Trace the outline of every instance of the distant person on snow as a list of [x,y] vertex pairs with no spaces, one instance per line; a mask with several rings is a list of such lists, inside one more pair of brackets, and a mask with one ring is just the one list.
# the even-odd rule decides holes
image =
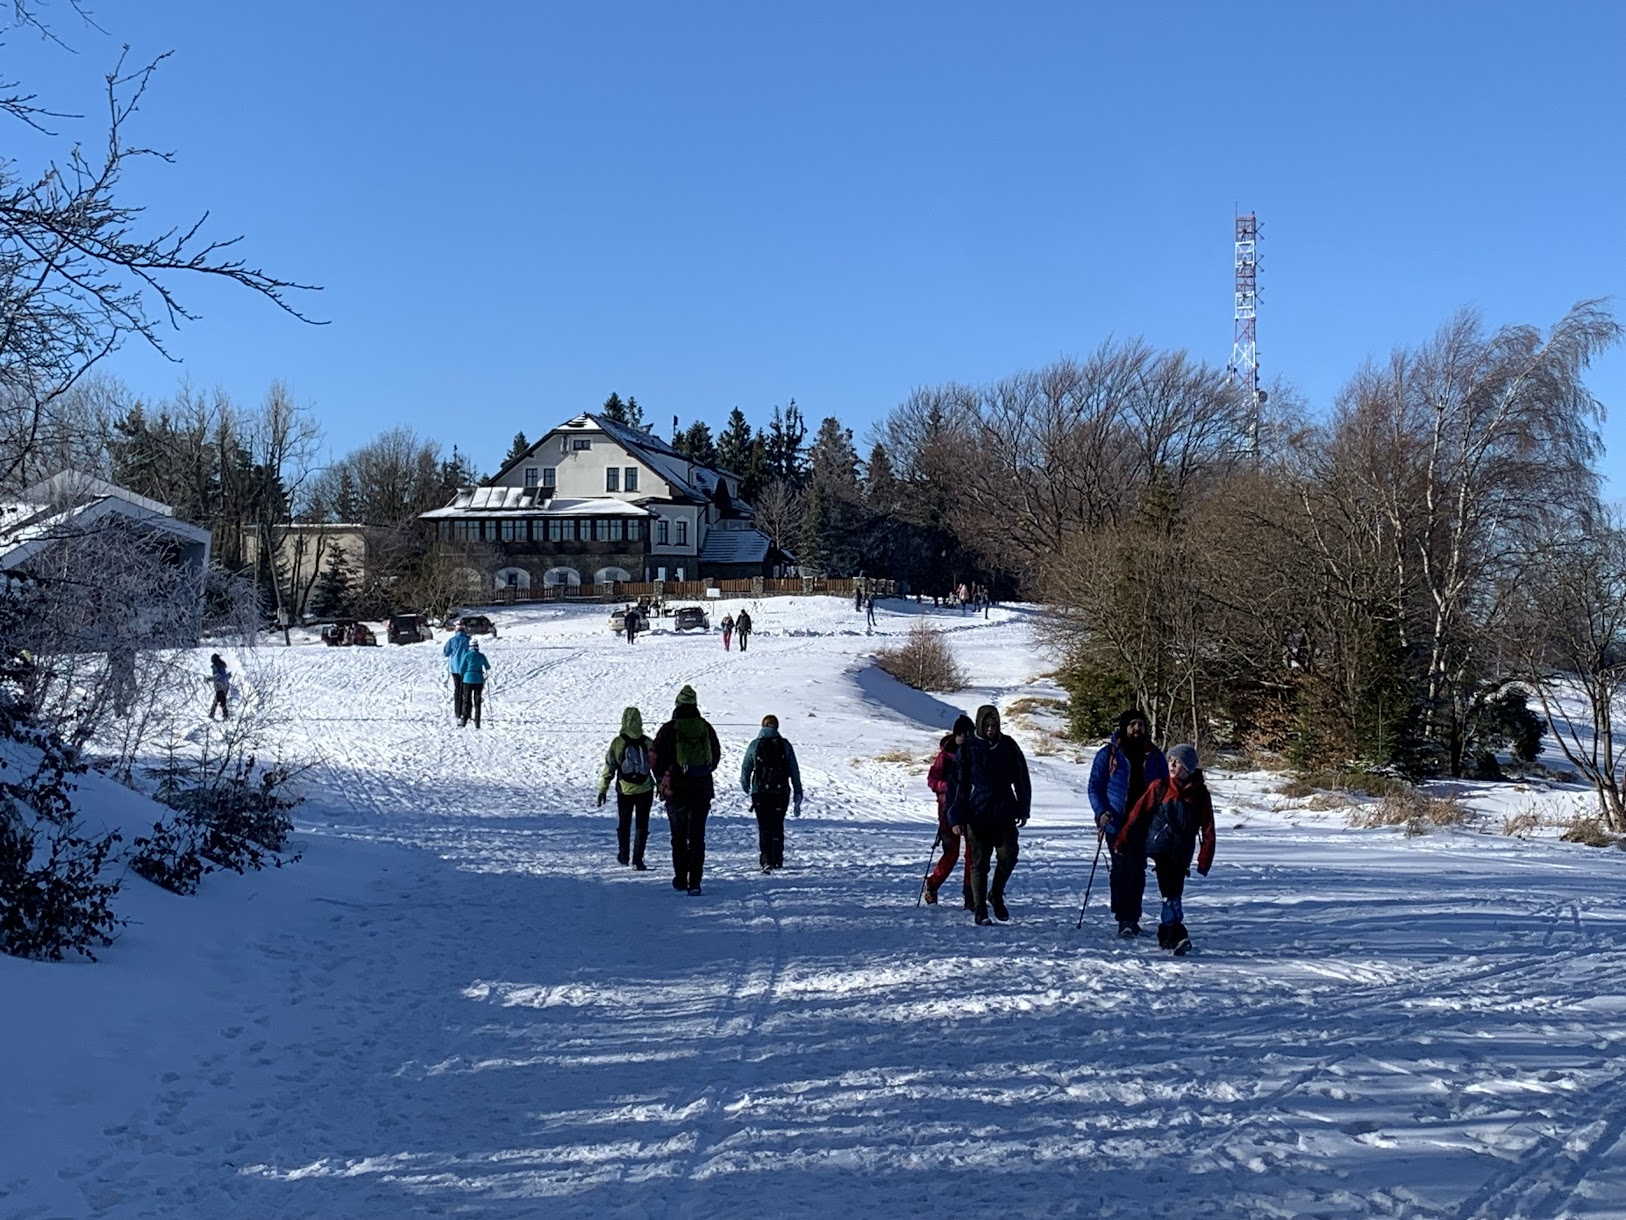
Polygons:
[[[950,818],[966,827],[972,855],[972,886],[976,924],[990,925],[989,910],[1001,923],[1010,919],[1003,893],[1018,860],[1018,828],[1026,825],[1031,811],[1031,785],[1024,754],[1014,740],[1002,734],[999,712],[992,704],[979,707],[974,720],[975,732],[960,746],[958,788]],[[998,855],[991,884],[989,874],[991,858]]]
[[876,598],[872,595],[868,597],[866,604],[867,616],[867,626],[873,629],[876,625]]
[[220,655],[216,653],[211,655],[211,682],[213,690],[213,696],[208,715],[213,720],[216,707],[220,710],[222,721],[229,717],[228,704],[227,700],[230,689],[230,675],[226,664]]
[[443,646],[443,656],[452,679],[454,695],[454,717],[460,721],[466,720],[462,676],[462,662],[471,642],[467,629],[460,621],[456,630]]
[[630,705],[623,710],[620,733],[611,741],[606,752],[597,795],[598,806],[604,806],[612,777],[616,785],[618,862],[623,865],[629,864],[629,848],[632,867],[639,871],[646,871],[645,855],[655,784],[652,768],[653,741],[644,735],[641,711]]
[[[938,753],[927,773],[927,784],[936,796],[938,821],[942,855],[926,877],[924,899],[927,904],[936,904],[938,890],[953,870],[959,858],[962,835],[960,828],[951,824],[950,808],[958,793],[958,753],[965,740],[974,733],[974,725],[969,717],[961,715],[954,722],[952,732],[941,739]],[[963,899],[965,909],[974,910],[971,851],[968,844],[965,852]]]
[[481,727],[483,692],[487,672],[490,668],[490,662],[482,653],[478,641],[470,640],[467,649],[463,652],[460,672],[463,702],[460,726],[466,726],[471,717],[477,730]]
[[1120,716],[1118,730],[1094,758],[1087,790],[1099,832],[1111,849],[1110,883],[1111,909],[1117,921],[1119,936],[1139,936],[1146,876],[1145,825],[1119,840],[1126,818],[1146,790],[1169,776],[1165,757],[1150,741],[1145,713],[1132,708]]
[[741,653],[747,650],[748,640],[753,628],[752,621],[748,612],[743,609],[736,618],[735,627]]
[[639,627],[639,610],[635,607],[629,607],[624,614],[624,627],[628,644],[635,644],[635,635]]
[[674,874],[673,888],[700,895],[705,852],[705,824],[715,792],[713,774],[722,759],[720,745],[714,729],[699,713],[696,691],[686,684],[679,692],[671,719],[660,727],[654,740],[652,771],[667,812],[670,827]]
[[1201,771],[1197,749],[1188,743],[1173,746],[1167,754],[1168,777],[1151,785],[1129,813],[1113,845],[1127,844],[1139,830],[1144,834],[1145,853],[1154,866],[1162,901],[1158,945],[1183,957],[1192,947],[1183,918],[1183,888],[1195,853],[1199,875],[1206,876],[1212,864],[1216,841],[1212,802]]
[[780,735],[778,717],[770,714],[763,717],[759,734],[746,749],[741,772],[741,787],[751,798],[759,829],[759,864],[764,874],[783,867],[785,817],[794,793],[795,812],[799,816],[803,795],[799,766],[791,743]]
[[725,615],[721,622],[722,641],[726,651],[730,649],[732,636],[735,628],[735,623],[732,615]]

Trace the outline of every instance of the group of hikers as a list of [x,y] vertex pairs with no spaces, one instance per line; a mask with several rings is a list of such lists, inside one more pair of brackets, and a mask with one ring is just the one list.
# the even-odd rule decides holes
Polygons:
[[[657,792],[664,803],[670,830],[674,889],[696,896],[702,892],[706,823],[715,794],[714,774],[721,762],[721,747],[714,727],[701,716],[694,687],[685,685],[678,693],[671,716],[651,738],[645,735],[642,713],[636,705],[624,708],[620,731],[607,747],[597,790],[598,805],[604,806],[613,782],[617,805],[617,862],[644,872],[651,808]],[[746,749],[740,776],[741,789],[748,795],[758,824],[759,866],[766,875],[784,866],[784,822],[793,805],[798,816],[804,795],[794,746],[780,734],[777,716],[764,715],[758,734]]]
[[726,651],[730,650],[732,639],[737,635],[740,652],[747,651],[749,637],[753,629],[752,620],[747,610],[742,609],[737,616],[726,614],[720,624],[723,645]]
[[466,626],[461,622],[443,646],[443,653],[452,682],[454,702],[454,716],[460,728],[466,726],[472,720],[476,729],[481,728],[484,686],[491,662],[483,655],[478,641],[472,638]]
[[[1151,742],[1145,713],[1133,709],[1120,716],[1117,730],[1094,758],[1087,791],[1097,831],[1097,861],[1103,845],[1109,849],[1110,908],[1121,937],[1140,936],[1148,862],[1154,869],[1162,901],[1158,945],[1182,956],[1192,948],[1183,913],[1184,884],[1194,859],[1200,876],[1210,871],[1215,848],[1213,808],[1194,745],[1176,744],[1165,755]],[[978,709],[975,720],[961,716],[941,741],[926,781],[937,798],[941,855],[923,880],[924,901],[937,904],[938,891],[954,870],[965,839],[964,904],[980,926],[1010,919],[1004,893],[1018,859],[1019,832],[1031,813],[1031,786],[1023,753],[1015,741],[1002,733],[997,708],[987,705]]]

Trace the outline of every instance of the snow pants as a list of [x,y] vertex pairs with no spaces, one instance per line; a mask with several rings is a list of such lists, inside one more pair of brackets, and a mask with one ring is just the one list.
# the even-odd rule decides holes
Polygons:
[[483,693],[483,683],[474,683],[464,682],[462,686],[463,707],[461,718],[465,724],[472,717],[475,727],[479,728],[481,724]]
[[454,698],[454,718],[460,721],[465,718],[465,706],[464,685],[459,674],[451,674]]
[[751,799],[759,829],[759,865],[764,868],[782,868],[784,861],[784,829],[790,798],[788,791],[783,794],[758,793]]
[[1129,924],[1138,925],[1143,913],[1147,858],[1142,845],[1129,844],[1122,851],[1112,850],[1110,883],[1111,911],[1120,925]]
[[[979,915],[986,913],[988,901],[993,898],[1003,901],[1004,890],[1018,860],[1018,830],[1014,821],[987,825],[969,825],[967,829],[971,860],[971,886],[974,908]],[[996,857],[991,884],[989,877],[990,861]]]
[[700,886],[705,856],[705,827],[710,805],[710,801],[696,801],[687,799],[667,801],[666,808],[670,828],[674,875],[674,883],[683,882],[682,888],[695,888]]
[[625,864],[629,863],[629,846],[631,862],[638,866],[643,866],[649,830],[650,817],[654,795],[652,791],[627,795],[618,791],[616,795],[618,820],[617,832],[618,848],[618,863]]
[[[942,828],[942,855],[926,878],[927,887],[935,894],[952,872],[959,858],[962,835],[957,829]],[[972,894],[972,850],[967,843],[965,854],[963,889],[966,903],[974,905]]]

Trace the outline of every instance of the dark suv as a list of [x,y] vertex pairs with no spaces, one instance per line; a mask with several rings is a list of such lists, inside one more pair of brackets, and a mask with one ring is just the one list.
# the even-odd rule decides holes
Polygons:
[[480,614],[464,614],[459,617],[458,624],[471,635],[488,634],[497,637],[497,630],[490,617]]
[[391,644],[401,645],[433,640],[433,633],[426,616],[415,614],[393,616],[386,620],[386,635]]
[[679,608],[675,613],[674,622],[674,627],[678,632],[692,629],[709,630],[709,621],[705,610],[702,606],[692,605]]

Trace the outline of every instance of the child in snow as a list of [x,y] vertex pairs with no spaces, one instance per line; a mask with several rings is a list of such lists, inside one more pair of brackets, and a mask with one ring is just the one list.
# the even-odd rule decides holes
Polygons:
[[725,651],[730,649],[731,641],[735,625],[732,615],[726,615],[721,622],[722,641],[725,647]]
[[785,817],[794,792],[794,803],[798,817],[803,796],[799,767],[792,744],[779,735],[779,723],[776,716],[770,714],[763,717],[759,734],[746,749],[741,772],[741,787],[750,797],[759,826],[759,863],[764,874],[783,867]]
[[1163,902],[1158,937],[1159,946],[1184,956],[1192,946],[1183,919],[1183,889],[1195,852],[1198,875],[1206,876],[1211,866],[1216,843],[1212,803],[1200,767],[1196,747],[1180,743],[1167,752],[1168,777],[1150,786],[1133,808],[1113,845],[1120,852],[1138,823],[1145,826],[1146,856],[1152,861]]
[[[928,904],[937,904],[937,891],[953,870],[959,857],[962,836],[960,828],[950,824],[949,807],[956,795],[958,784],[958,751],[975,729],[969,717],[962,715],[955,720],[952,732],[941,739],[939,751],[928,772],[927,783],[936,796],[939,835],[943,854],[925,878],[924,900]],[[971,852],[967,846],[964,869],[963,898],[965,910],[975,910],[971,881]]]
[[645,852],[649,830],[649,822],[655,788],[651,760],[653,741],[644,734],[640,708],[630,706],[624,709],[620,732],[611,742],[606,752],[597,795],[598,805],[602,807],[606,802],[610,781],[615,778],[618,821],[617,833],[619,864],[629,864],[629,839],[631,864],[638,871],[646,871]]
[[230,675],[225,662],[219,654],[211,654],[211,679],[213,690],[213,699],[209,709],[209,718],[213,720],[216,707],[220,710],[222,720],[229,718],[227,699],[230,688]]
[[470,639],[461,659],[460,676],[462,684],[463,702],[461,712],[460,727],[467,725],[471,716],[477,730],[481,727],[483,688],[486,673],[490,667],[490,662],[482,653],[478,641]]

